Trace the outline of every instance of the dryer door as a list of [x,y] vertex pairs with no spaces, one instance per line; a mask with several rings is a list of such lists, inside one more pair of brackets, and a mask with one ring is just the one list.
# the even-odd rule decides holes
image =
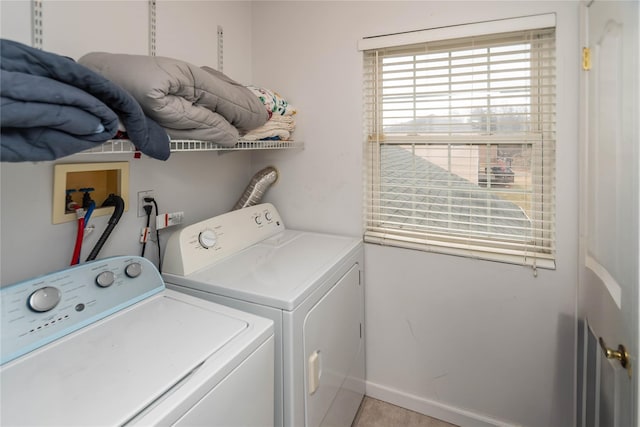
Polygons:
[[[359,276],[359,267],[356,263],[307,314],[304,325],[305,383],[306,427],[318,427],[326,420],[331,420],[332,424],[343,417],[345,426],[350,426],[362,396],[362,389],[354,392],[360,395],[353,399],[351,390],[344,390],[345,385],[363,382],[350,380],[352,375],[362,375],[363,367],[359,365],[364,363],[362,331],[364,295]],[[357,405],[350,405],[353,400]]]

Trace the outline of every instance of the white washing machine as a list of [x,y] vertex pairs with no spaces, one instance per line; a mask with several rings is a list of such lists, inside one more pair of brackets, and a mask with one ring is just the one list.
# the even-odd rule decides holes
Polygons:
[[273,424],[273,372],[274,342],[273,321],[181,293],[165,289],[163,280],[154,265],[141,257],[113,257],[87,263],[2,288],[1,303],[2,339],[0,377],[0,422],[7,426],[82,426],[163,425],[264,426]]
[[350,426],[364,395],[364,329],[363,248],[361,239],[357,238],[285,229],[279,214],[273,205],[266,203],[226,213],[186,227],[175,232],[168,241],[163,263],[163,274],[167,287],[272,319],[275,326],[275,425],[293,427]]

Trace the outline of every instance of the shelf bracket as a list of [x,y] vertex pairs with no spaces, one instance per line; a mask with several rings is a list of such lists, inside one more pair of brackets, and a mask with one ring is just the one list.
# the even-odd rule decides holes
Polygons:
[[149,25],[149,56],[156,56],[156,33],[157,28],[156,17],[156,0],[148,0]]
[[32,34],[32,47],[39,49],[43,49],[43,4],[42,0],[31,0]]
[[223,58],[224,60],[223,53],[223,28],[220,24],[217,27],[217,59],[218,71],[222,73],[223,71]]

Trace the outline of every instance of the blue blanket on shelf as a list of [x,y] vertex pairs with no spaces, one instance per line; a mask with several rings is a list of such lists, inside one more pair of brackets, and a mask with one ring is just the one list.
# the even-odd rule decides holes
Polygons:
[[111,81],[69,58],[36,49],[14,41],[2,39],[0,43],[0,123],[1,127],[0,148],[0,160],[10,162],[51,160],[73,154],[91,148],[112,138],[118,131],[118,118],[125,127],[128,137],[141,152],[157,159],[166,160],[170,155],[168,135],[164,129],[145,115],[137,101],[126,91]]

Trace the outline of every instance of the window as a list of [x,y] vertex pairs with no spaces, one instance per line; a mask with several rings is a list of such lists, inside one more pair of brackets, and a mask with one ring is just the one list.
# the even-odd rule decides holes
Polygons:
[[365,151],[366,168],[365,241],[375,243],[553,268],[555,253],[555,31],[552,27],[422,42],[364,49]]

